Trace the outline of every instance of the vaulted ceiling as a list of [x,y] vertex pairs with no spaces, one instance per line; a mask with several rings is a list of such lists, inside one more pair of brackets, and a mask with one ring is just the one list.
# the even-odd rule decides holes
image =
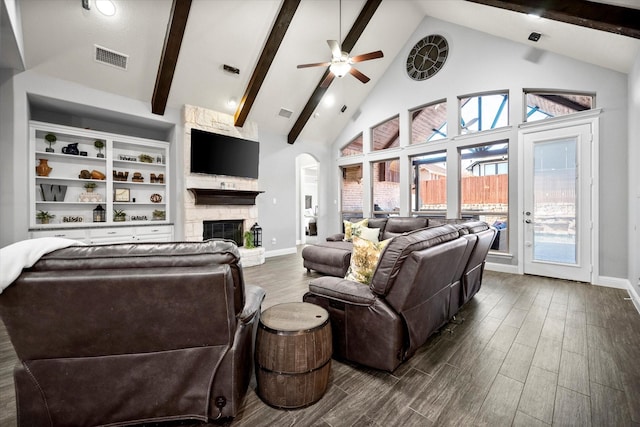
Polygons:
[[[429,16],[627,73],[640,51],[640,5],[637,0],[594,2],[574,0],[560,2],[513,0],[342,0],[317,0],[115,0],[116,14],[110,17],[101,15],[95,8],[83,9],[80,0],[20,0],[26,68],[48,75],[146,102],[150,110],[161,115],[165,108],[181,108],[185,103],[232,114],[240,127],[246,119],[258,123],[260,129],[285,136],[290,143],[306,138],[331,143],[397,55],[407,55],[405,45],[423,18]],[[329,61],[331,54],[325,40],[338,38],[343,37],[343,49],[354,55],[379,50],[384,51],[384,58],[358,63],[358,69],[372,79],[365,85],[349,75],[336,80],[326,89],[318,86],[325,76],[326,68],[297,69],[296,64]],[[94,61],[94,44],[127,55],[127,69],[123,70]],[[536,44],[526,39],[533,30],[544,36]],[[526,13],[537,13],[542,19],[532,20]],[[224,64],[236,69],[239,73],[224,71]],[[292,112],[288,118],[279,114],[282,109]],[[239,104],[233,108],[227,103],[234,98]]]

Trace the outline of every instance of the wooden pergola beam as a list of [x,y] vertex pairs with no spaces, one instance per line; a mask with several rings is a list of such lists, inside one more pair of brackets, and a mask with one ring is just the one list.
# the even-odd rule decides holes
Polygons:
[[[287,139],[289,144],[293,144],[299,136],[306,124],[328,89],[329,85],[326,87],[321,87],[321,84],[329,74],[329,70],[327,69],[320,80],[317,86],[289,133]],[[342,44],[342,50],[348,53],[352,50],[379,6],[383,0],[367,0],[367,1]]]
[[609,32],[635,38],[640,38],[640,10],[631,8],[581,0],[564,0],[560,1],[548,0],[466,0],[471,2],[527,14],[535,14],[541,17],[598,30]]
[[283,39],[299,5],[301,0],[284,0],[279,13],[269,35],[253,73],[243,96],[234,115],[234,125],[238,127],[243,126],[262,85]]
[[187,21],[192,0],[173,0],[170,16],[155,85],[151,103],[153,113],[160,115],[164,114],[170,90]]

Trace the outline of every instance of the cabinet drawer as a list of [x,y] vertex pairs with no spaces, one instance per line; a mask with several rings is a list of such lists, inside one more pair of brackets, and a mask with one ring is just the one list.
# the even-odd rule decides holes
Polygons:
[[31,238],[51,237],[55,237],[64,238],[82,241],[86,239],[86,230],[45,230],[43,231],[37,231],[31,232]]
[[109,243],[132,242],[134,241],[135,231],[133,227],[122,227],[120,228],[116,228],[94,229],[90,230],[89,239],[90,243]]
[[148,235],[171,234],[173,233],[173,227],[170,225],[161,225],[157,226],[137,227],[136,230],[136,236]]

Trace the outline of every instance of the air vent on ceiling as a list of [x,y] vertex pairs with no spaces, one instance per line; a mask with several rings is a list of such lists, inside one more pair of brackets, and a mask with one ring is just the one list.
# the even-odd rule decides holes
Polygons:
[[123,54],[94,44],[95,50],[95,55],[94,57],[95,61],[118,68],[125,70],[127,69],[128,55]]
[[278,114],[279,116],[287,118],[290,118],[293,113],[293,111],[283,108],[281,108]]

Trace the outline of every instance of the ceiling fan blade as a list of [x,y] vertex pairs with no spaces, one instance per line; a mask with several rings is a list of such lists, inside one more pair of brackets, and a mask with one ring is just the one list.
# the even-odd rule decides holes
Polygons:
[[351,62],[354,63],[370,60],[375,59],[382,58],[383,56],[383,52],[381,51],[375,51],[369,53],[358,55],[351,58]]
[[334,40],[327,40],[327,42],[331,50],[333,59],[334,58],[341,58],[342,56],[342,52],[339,44],[338,41]]
[[370,78],[365,75],[352,66],[349,71],[350,73],[351,74],[363,83],[365,83],[365,84],[370,81]]
[[327,76],[322,82],[320,86],[322,88],[327,88],[331,83],[334,80],[335,76],[332,72],[329,72]]
[[298,69],[302,68],[317,67],[323,66],[327,66],[331,65],[331,62],[324,62],[320,63],[312,63],[296,65]]

